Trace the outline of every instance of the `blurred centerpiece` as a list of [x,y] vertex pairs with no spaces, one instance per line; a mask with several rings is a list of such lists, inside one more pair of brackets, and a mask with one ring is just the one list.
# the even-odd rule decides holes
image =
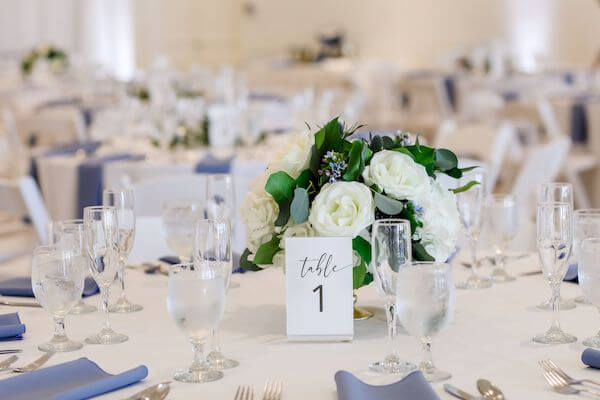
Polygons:
[[44,60],[48,65],[50,70],[54,73],[61,73],[65,71],[69,63],[68,61],[68,57],[65,51],[54,46],[49,45],[33,48],[21,61],[21,72],[26,76],[32,73],[36,64],[40,60]]

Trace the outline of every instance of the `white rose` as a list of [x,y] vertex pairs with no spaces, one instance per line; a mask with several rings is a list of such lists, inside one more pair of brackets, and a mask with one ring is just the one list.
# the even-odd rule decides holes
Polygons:
[[264,190],[264,183],[266,180],[266,176],[260,176],[255,180],[242,205],[241,210],[242,221],[246,227],[247,239],[246,237],[247,247],[251,253],[255,253],[260,246],[271,239],[276,230],[274,225],[279,213],[279,208],[273,197]]
[[423,195],[420,200],[415,201],[415,208],[422,213],[418,218],[423,223],[423,227],[417,229],[415,233],[417,237],[421,239],[421,243],[429,254],[438,262],[445,262],[452,254],[455,250],[457,238],[460,228],[460,224],[458,208],[455,194],[445,189],[437,182],[432,184],[428,193]]
[[298,225],[289,226],[284,232],[282,236],[280,244],[280,248],[285,249],[285,239],[289,237],[311,237],[316,236],[316,232],[308,221]]
[[416,162],[408,155],[394,151],[384,150],[375,154],[372,158],[369,166],[365,167],[363,171],[363,178],[368,185],[376,184],[388,195],[396,199],[403,200],[405,199],[412,200],[419,197],[423,192],[427,191],[430,184],[430,179],[424,167]]
[[314,143],[314,135],[309,132],[304,132],[304,133],[292,135],[286,143],[287,145],[276,152],[268,168],[273,171],[284,171],[289,174],[292,178],[296,179],[302,170],[308,168],[311,155],[311,148]]
[[337,182],[330,184],[323,186],[320,192],[313,201],[309,216],[309,221],[318,234],[322,236],[346,236],[355,237],[363,230],[374,222],[374,204],[372,195],[370,189],[361,183],[355,182]]

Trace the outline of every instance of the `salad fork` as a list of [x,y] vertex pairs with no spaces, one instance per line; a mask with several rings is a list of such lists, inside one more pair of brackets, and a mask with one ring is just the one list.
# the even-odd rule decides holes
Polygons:
[[588,389],[578,389],[571,386],[559,375],[554,371],[549,371],[544,373],[544,377],[549,385],[557,392],[563,394],[586,394],[594,396],[597,398],[600,398],[600,392]]
[[234,399],[235,400],[254,400],[254,390],[252,387],[248,386],[240,385],[237,389]]
[[19,373],[31,372],[39,368],[47,362],[55,353],[53,352],[47,352],[47,353],[31,363],[22,367],[16,367],[12,368],[12,372]]
[[590,379],[575,379],[570,376],[555,363],[552,360],[548,359],[547,360],[543,360],[538,363],[544,370],[550,372],[554,372],[558,375],[570,385],[575,384],[583,384],[588,383],[593,385],[600,386],[600,382]]
[[270,381],[266,381],[263,396],[263,400],[281,400],[282,394],[282,382]]

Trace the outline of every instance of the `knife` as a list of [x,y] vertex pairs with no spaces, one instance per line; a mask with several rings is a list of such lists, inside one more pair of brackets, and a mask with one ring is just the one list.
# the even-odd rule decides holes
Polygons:
[[38,302],[18,301],[9,300],[2,298],[0,295],[0,305],[11,306],[32,307],[41,307],[41,306]]
[[450,384],[444,384],[443,388],[447,392],[452,395],[458,398],[465,400],[480,400],[481,398],[470,394]]

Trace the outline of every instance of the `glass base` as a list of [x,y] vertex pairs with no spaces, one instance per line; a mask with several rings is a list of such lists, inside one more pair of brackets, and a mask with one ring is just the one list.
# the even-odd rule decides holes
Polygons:
[[90,344],[115,344],[124,342],[128,340],[128,336],[116,332],[111,329],[104,328],[97,334],[89,337],[85,339],[85,343]]
[[559,328],[551,327],[548,331],[543,334],[538,335],[534,336],[532,340],[537,343],[546,344],[564,344],[576,342],[577,338],[574,336],[566,333]]
[[586,339],[582,341],[582,344],[587,347],[600,348],[600,336],[597,335]]
[[97,311],[97,307],[92,305],[86,304],[83,300],[79,300],[79,302],[74,306],[72,308],[69,313],[70,314],[84,314],[93,312]]
[[217,351],[211,351],[208,355],[206,359],[210,367],[216,370],[221,370],[234,368],[240,365],[238,361],[226,358],[221,352]]
[[[559,310],[563,311],[568,310],[570,310],[576,308],[576,306],[575,301],[574,301],[570,299],[565,299],[561,297],[560,296],[559,303]],[[536,307],[541,310],[548,311],[552,311],[552,308],[551,299],[549,299],[537,305]]]
[[407,374],[417,369],[416,365],[407,361],[401,360],[397,356],[393,355],[389,355],[382,361],[375,362],[370,364],[369,369],[376,372],[384,374]]
[[120,297],[117,302],[109,307],[109,312],[114,313],[126,313],[135,312],[143,310],[143,306],[131,303],[125,297]]
[[592,303],[588,301],[586,297],[584,296],[578,296],[573,300],[577,303],[578,303],[586,305],[591,305]]
[[237,281],[231,280],[229,285],[229,289],[233,289],[241,287],[240,286],[240,285]]
[[466,281],[456,284],[456,289],[481,289],[490,288],[492,285],[491,279],[482,277],[475,275],[476,276],[471,275]]
[[173,376],[173,379],[180,382],[189,383],[199,383],[210,382],[218,380],[223,378],[224,374],[222,372],[214,370],[191,370],[188,369],[184,370],[177,370]]
[[494,269],[491,274],[491,278],[494,283],[504,283],[514,281],[516,280],[516,278],[510,275],[503,269],[497,268],[499,269]]
[[447,380],[453,376],[448,372],[437,369],[436,367],[429,364],[420,364],[419,369],[424,375],[428,382],[437,382]]
[[68,352],[78,350],[82,348],[83,344],[79,342],[69,340],[66,336],[54,336],[52,340],[37,347],[40,351],[49,352]]

